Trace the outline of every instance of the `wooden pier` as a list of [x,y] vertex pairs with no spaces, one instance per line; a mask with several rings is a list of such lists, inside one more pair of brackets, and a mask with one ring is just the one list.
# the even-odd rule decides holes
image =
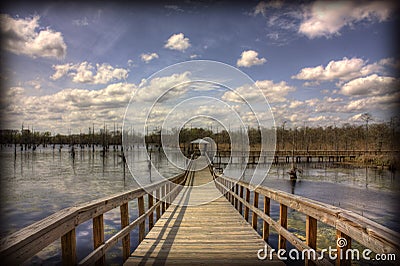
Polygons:
[[[124,265],[254,265],[265,265],[264,261],[258,259],[257,251],[264,248],[265,242],[232,206],[227,199],[223,197],[213,183],[213,178],[208,168],[189,175],[185,186],[172,204],[137,248]],[[285,265],[282,261],[277,260],[276,256],[268,264]],[[213,197],[217,199],[207,204],[203,204]]]
[[[122,243],[121,257],[126,265],[248,265],[283,264],[275,254],[271,260],[258,260],[257,252],[266,246],[270,248],[269,240],[272,229],[278,234],[278,245],[275,249],[287,249],[289,241],[298,251],[310,250],[315,251],[318,256],[304,261],[306,265],[350,265],[351,261],[347,259],[333,261],[326,257],[318,259],[320,249],[317,245],[318,222],[330,226],[336,230],[336,239],[346,239],[347,245],[339,246],[336,241],[330,244],[345,254],[352,246],[352,240],[378,254],[394,254],[398,260],[400,253],[400,234],[352,212],[334,206],[266,187],[253,187],[247,183],[216,173],[210,165],[203,170],[192,171],[192,160],[187,170],[182,174],[165,181],[153,184],[145,189],[136,189],[62,210],[44,219],[18,231],[1,240],[0,257],[3,265],[21,264],[55,241],[61,242],[62,261],[64,265],[104,265],[108,250],[118,242]],[[93,227],[93,250],[81,260],[77,261],[76,227],[91,219]],[[305,242],[293,234],[288,222],[288,209],[305,215]],[[104,214],[119,207],[121,228],[105,240],[104,230],[105,218]],[[279,219],[271,218],[270,207],[272,202],[279,204]],[[137,248],[131,247],[130,242],[131,233],[136,227],[139,241]],[[136,208],[138,216],[132,219],[132,208]],[[261,236],[256,232],[261,224]],[[128,203],[136,202],[134,207]]]
[[214,154],[214,163],[220,164],[237,163],[243,163],[246,159],[248,164],[254,164],[271,162],[275,164],[282,163],[287,163],[294,162],[298,163],[305,162],[309,163],[314,162],[337,162],[354,161],[357,157],[364,156],[388,156],[397,157],[400,155],[400,151],[396,150],[288,150],[266,151],[262,152],[258,151],[248,151],[250,152],[236,151],[222,150],[220,151],[210,152],[210,154]]

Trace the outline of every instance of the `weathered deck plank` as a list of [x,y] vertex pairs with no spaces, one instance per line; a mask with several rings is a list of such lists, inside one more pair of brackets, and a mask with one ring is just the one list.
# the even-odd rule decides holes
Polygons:
[[[265,246],[265,242],[222,195],[216,188],[213,182],[212,177],[208,169],[204,169],[197,172],[187,180],[186,186],[182,190],[168,210],[164,213],[124,265],[234,265],[249,265],[284,264],[275,257],[273,261],[262,261],[257,258],[257,251]],[[216,199],[206,204],[196,205],[200,203],[204,203],[211,195]]]

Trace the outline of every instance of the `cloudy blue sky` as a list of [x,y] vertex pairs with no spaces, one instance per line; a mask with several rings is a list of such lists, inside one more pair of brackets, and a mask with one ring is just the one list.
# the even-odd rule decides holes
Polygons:
[[86,131],[93,123],[99,127],[104,123],[121,125],[126,107],[132,94],[142,81],[154,73],[172,64],[190,60],[216,60],[236,67],[248,75],[263,92],[271,106],[277,126],[286,121],[288,126],[322,126],[347,123],[361,123],[360,114],[368,111],[376,122],[388,121],[397,114],[400,96],[398,71],[400,66],[398,52],[395,48],[394,30],[398,22],[398,6],[388,1],[337,1],[333,2],[309,1],[299,4],[282,1],[245,1],[233,4],[226,1],[200,3],[195,1],[180,1],[175,3],[105,3],[63,2],[31,4],[15,2],[1,8],[2,60],[1,78],[3,126],[9,128],[32,127],[36,130],[49,130],[53,133],[59,133]]

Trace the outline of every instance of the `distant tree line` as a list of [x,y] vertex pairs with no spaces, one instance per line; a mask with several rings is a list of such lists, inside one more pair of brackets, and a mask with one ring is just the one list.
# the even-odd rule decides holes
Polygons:
[[[400,133],[398,125],[393,122],[385,123],[375,123],[369,124],[367,120],[367,124],[359,125],[345,124],[341,126],[311,127],[307,126],[295,128],[285,128],[285,123],[276,128],[276,149],[279,150],[384,150],[400,150]],[[60,144],[101,145],[121,145],[122,141],[122,132],[118,130],[112,131],[102,129],[97,132],[89,129],[89,133],[65,135],[59,134],[53,135],[49,132],[33,132],[26,130],[0,130],[0,140],[2,144],[19,144],[42,145]],[[249,127],[245,132],[231,131],[223,130],[216,132],[209,129],[199,128],[184,128],[180,131],[176,130],[169,133],[171,139],[175,138],[178,134],[180,144],[187,144],[196,139],[208,137],[212,138],[217,144],[229,144],[234,139],[247,133],[250,145],[255,146],[261,143],[261,131],[267,136],[272,134],[271,129]],[[152,143],[161,144],[161,130],[156,130],[144,136],[146,143]]]
[[367,126],[365,125],[357,125],[345,124],[340,127],[333,126],[321,127],[304,127],[292,129],[293,128],[286,129],[283,127],[277,127],[277,149],[283,150],[287,149],[304,150],[400,150],[399,139],[400,135],[398,129],[389,123],[375,123]]
[[[378,123],[359,125],[353,125],[348,123],[341,126],[311,127],[308,126],[295,128],[285,128],[284,125],[276,128],[276,149],[279,150],[373,150],[400,150],[400,133],[398,125],[392,121],[388,123]],[[246,134],[245,132],[232,131],[222,130],[218,132],[214,132],[209,129],[199,128],[183,128],[179,133],[179,143],[189,143],[194,140],[209,137],[219,144],[229,144],[236,137],[241,134]],[[249,138],[249,144],[254,146],[261,143],[261,131],[264,130],[264,137],[271,133],[271,130],[260,128],[253,128],[249,127],[246,132]],[[154,131],[146,137],[146,142],[161,143],[160,131]],[[173,136],[178,132],[172,132]]]
[[113,131],[109,131],[101,129],[97,132],[93,132],[89,129],[90,133],[72,134],[67,135],[63,134],[59,134],[53,135],[48,131],[44,132],[34,131],[36,132],[26,129],[21,130],[0,130],[0,140],[1,144],[5,144],[36,145],[34,146],[43,145],[51,145],[55,144],[72,145],[80,144],[81,145],[120,145],[122,138],[122,134],[120,130]]

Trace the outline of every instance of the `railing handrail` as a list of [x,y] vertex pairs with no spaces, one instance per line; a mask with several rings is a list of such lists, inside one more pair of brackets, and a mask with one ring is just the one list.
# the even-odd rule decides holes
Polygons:
[[[254,187],[245,182],[225,176],[220,174],[214,173],[215,180],[222,189],[224,194],[228,192],[235,200],[238,200],[264,220],[274,227],[278,226],[277,230],[279,235],[281,230],[285,231],[287,228],[280,227],[278,223],[273,220],[259,209],[247,202],[236,193],[232,191],[234,184],[236,184],[264,196],[292,209],[311,217],[332,227],[350,237],[362,245],[377,253],[393,253],[400,256],[400,235],[399,233],[355,213],[332,205],[323,203],[310,199],[301,196],[295,195],[279,190],[260,186]],[[305,245],[302,241],[293,235],[292,240],[297,243],[291,243],[297,247],[301,247]],[[224,180],[231,183],[227,186],[219,181]]]
[[[114,194],[114,195],[104,197],[74,206],[63,209],[47,217],[5,237],[1,240],[0,249],[0,259],[13,262],[22,262],[31,257],[70,231],[74,229],[79,225],[91,219],[103,214],[128,202],[146,195],[149,191],[153,192],[171,182],[174,183],[187,176],[191,162],[191,160],[185,172],[177,175],[166,180],[162,180],[154,183],[143,188],[138,188]],[[171,190],[161,201],[173,192]]]

